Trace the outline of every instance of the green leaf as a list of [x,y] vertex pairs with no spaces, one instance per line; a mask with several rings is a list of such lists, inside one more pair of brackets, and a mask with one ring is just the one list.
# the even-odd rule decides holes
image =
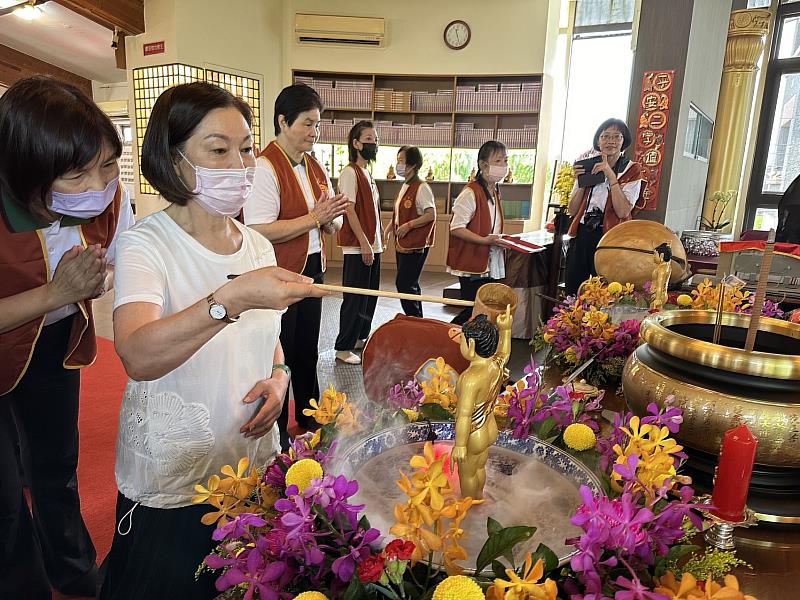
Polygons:
[[423,417],[433,421],[453,421],[453,416],[449,412],[440,405],[435,403],[428,403],[426,404],[422,404],[419,412]]
[[476,563],[476,575],[479,575],[491,562],[499,557],[510,553],[518,543],[528,539],[535,533],[536,527],[518,526],[513,526],[502,529],[498,532],[488,537],[479,554]]
[[505,568],[506,569],[505,565],[504,565],[497,560],[493,560],[491,564],[494,575],[497,578],[506,578]]
[[491,517],[487,517],[487,534],[490,536],[499,533],[502,529],[502,525],[496,520]]
[[547,438],[550,433],[555,425],[555,421],[552,417],[548,417],[543,421],[542,421],[538,431],[537,436],[541,439]]
[[366,514],[365,514],[363,515],[362,515],[358,522],[358,526],[366,531],[367,530],[371,527],[368,518]]
[[542,560],[544,572],[546,574],[557,568],[559,563],[557,555],[547,546],[540,543],[532,554],[532,564],[535,564],[537,560],[541,558]]
[[341,597],[341,600],[358,600],[367,596],[366,590],[357,577],[352,577],[348,586],[345,590]]
[[655,576],[661,576],[668,570],[675,567],[680,560],[685,556],[694,552],[700,549],[700,547],[696,545],[686,544],[680,544],[670,547],[666,555],[656,560],[654,572]]

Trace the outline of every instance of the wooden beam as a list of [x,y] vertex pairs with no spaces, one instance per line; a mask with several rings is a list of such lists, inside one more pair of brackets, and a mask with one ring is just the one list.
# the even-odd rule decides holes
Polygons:
[[123,32],[119,32],[118,35],[117,45],[114,49],[115,54],[116,66],[119,69],[125,70],[127,65],[126,60],[126,47],[125,40],[126,34]]
[[121,32],[131,35],[137,35],[145,32],[144,9],[144,0],[54,0],[59,4],[113,31],[115,27]]
[[55,78],[72,84],[79,88],[91,99],[93,95],[91,81],[85,78],[15,50],[6,46],[0,45],[0,83],[9,86],[21,79],[30,76],[40,74],[50,75]]

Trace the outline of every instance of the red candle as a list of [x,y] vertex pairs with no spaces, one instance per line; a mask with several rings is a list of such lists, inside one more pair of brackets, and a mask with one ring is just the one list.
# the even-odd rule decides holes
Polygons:
[[742,520],[758,442],[744,422],[724,434],[720,453],[720,457],[716,472],[712,496],[712,503],[716,508],[713,512],[716,516],[727,521],[736,522]]

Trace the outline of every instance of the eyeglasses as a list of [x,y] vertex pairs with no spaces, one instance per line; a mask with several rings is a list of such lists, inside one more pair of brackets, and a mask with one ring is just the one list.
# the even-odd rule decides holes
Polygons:
[[599,135],[599,139],[603,141],[621,141],[624,137],[623,135],[618,133],[616,134],[604,134],[606,133]]

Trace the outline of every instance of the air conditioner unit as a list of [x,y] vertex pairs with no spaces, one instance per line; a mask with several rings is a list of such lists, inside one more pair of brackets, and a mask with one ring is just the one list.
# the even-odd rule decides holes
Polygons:
[[305,45],[379,47],[385,47],[385,20],[381,18],[335,16],[329,15],[301,14],[297,13],[295,17],[295,36],[297,43]]

